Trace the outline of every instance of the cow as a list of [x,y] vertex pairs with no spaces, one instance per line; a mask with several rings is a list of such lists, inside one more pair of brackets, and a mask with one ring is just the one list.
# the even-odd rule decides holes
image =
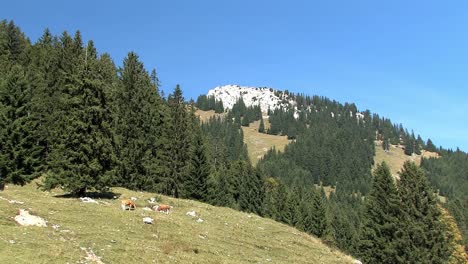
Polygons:
[[135,205],[134,201],[133,201],[129,199],[125,199],[121,201],[121,204],[122,210],[134,210],[136,209],[136,205]]
[[172,207],[172,206],[167,205],[163,204],[158,205],[160,206],[154,206],[153,209],[158,212],[166,212],[164,213],[168,214]]

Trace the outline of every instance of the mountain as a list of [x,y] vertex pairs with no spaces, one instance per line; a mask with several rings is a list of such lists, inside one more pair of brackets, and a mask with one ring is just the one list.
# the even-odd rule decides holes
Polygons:
[[[241,97],[242,98],[246,107],[260,106],[262,112],[267,113],[268,109],[272,110],[285,109],[292,109],[294,118],[298,118],[300,110],[299,107],[299,103],[297,99],[300,95],[294,95],[287,90],[283,91],[266,87],[254,87],[235,85],[228,85],[218,86],[208,91],[207,96],[211,96],[218,101],[222,101],[223,105],[226,110],[231,110]],[[349,113],[352,117],[354,115],[361,120],[364,116],[364,114],[360,112],[354,112],[350,111]],[[332,111],[330,114],[333,118],[337,114]],[[309,106],[305,108],[309,112],[313,107]]]
[[[384,261],[368,261],[375,256],[386,260],[385,254],[401,251],[402,263],[443,263],[449,257],[451,233],[430,232],[439,228],[439,214],[431,187],[438,188],[447,201],[446,205],[466,238],[466,184],[467,153],[439,148],[400,125],[367,110],[362,112],[352,103],[342,103],[323,97],[283,92],[268,88],[232,86],[215,88],[210,96],[199,96],[196,105],[186,101],[179,84],[166,98],[159,93],[159,80],[155,69],[149,72],[133,51],[124,58],[122,66],[117,68],[109,54],[98,52],[91,40],[84,45],[80,31],[53,36],[48,30],[33,44],[11,20],[0,22],[0,44],[0,66],[0,193],[3,198],[0,202],[0,239],[10,245],[0,256],[21,256],[26,262],[40,255],[67,256],[69,262],[75,262],[78,254],[93,252],[111,262],[145,262],[137,252],[144,248],[149,254],[143,259],[164,258],[164,253],[178,262],[199,262],[193,259],[208,252],[200,261],[237,262],[269,262],[263,256],[274,250],[278,262],[296,262],[295,255],[305,242],[294,242],[278,235],[290,233],[284,229],[265,229],[267,242],[261,243],[262,234],[253,231],[267,226],[246,226],[247,221],[224,221],[223,217],[237,210],[251,215],[248,219],[267,218],[294,227],[368,263],[378,263]],[[380,195],[377,189],[394,183],[382,165],[380,185],[373,184],[372,168],[376,151],[375,141],[382,141],[382,148],[390,154],[389,147],[402,145],[406,156],[420,155],[423,150],[440,153],[440,157],[421,161],[421,167],[408,161],[406,175],[401,177],[400,184],[387,190],[392,196]],[[77,198],[86,195],[102,195],[109,191],[123,198],[138,197],[138,209],[151,196],[160,197],[161,202],[174,204],[174,217],[165,218],[142,211],[133,216],[118,210],[119,202],[106,198],[96,204],[82,204]],[[17,228],[11,218],[22,205],[14,201],[22,201],[32,212],[70,231],[56,233],[57,226],[47,230]],[[214,229],[200,230],[198,224],[182,219],[192,205],[201,202],[212,206],[197,207],[204,222]],[[393,217],[385,218],[379,213],[372,213],[372,195],[395,208]],[[387,223],[403,232],[400,241],[379,240],[366,235],[394,233],[381,230]],[[202,122],[194,115],[197,109],[213,110],[216,116]],[[155,226],[142,225],[142,216],[155,216]],[[304,251],[327,250],[314,245],[306,246]],[[261,142],[248,134],[269,135]],[[248,160],[252,156],[263,156],[256,165]],[[38,183],[41,191],[31,189],[30,181]],[[421,168],[426,171],[433,186],[429,186]],[[284,142],[282,149],[268,149],[271,145],[278,146]],[[364,233],[361,225],[372,219]],[[412,239],[415,232],[425,239]],[[428,205],[431,210],[426,210],[417,204]],[[380,255],[372,250],[385,248]],[[425,221],[413,218],[423,214]],[[361,243],[364,235],[368,238],[366,244]],[[283,138],[281,142],[273,142],[278,136]],[[251,149],[244,144],[251,139]],[[284,243],[288,250],[278,250]],[[113,251],[106,256],[106,247]],[[429,257],[441,262],[427,261]],[[238,231],[242,237],[233,236]]]

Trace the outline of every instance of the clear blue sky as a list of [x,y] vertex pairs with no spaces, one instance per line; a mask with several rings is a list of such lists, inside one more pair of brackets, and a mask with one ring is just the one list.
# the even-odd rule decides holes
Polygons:
[[270,87],[313,95],[318,94],[343,102],[355,102],[360,110],[368,109],[418,132],[424,139],[431,138],[436,145],[468,151],[468,29],[468,1],[273,1],[238,0],[234,1],[183,0],[127,1],[29,1],[15,0],[1,3],[0,18],[13,19],[34,42],[47,26],[56,35],[65,30],[73,32],[79,28],[85,40],[93,39],[100,52],[109,52],[119,66],[129,50],[137,52],[148,69],[156,68],[166,93],[180,82],[187,99],[199,95],[218,85],[233,84]]

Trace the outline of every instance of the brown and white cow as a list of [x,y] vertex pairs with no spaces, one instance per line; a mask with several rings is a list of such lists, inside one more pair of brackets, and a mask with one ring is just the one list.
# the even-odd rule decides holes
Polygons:
[[121,201],[121,204],[122,210],[134,210],[136,209],[136,205],[135,205],[134,201],[133,201],[129,199],[125,199]]
[[158,205],[160,206],[154,206],[153,209],[158,212],[166,212],[164,213],[168,214],[172,207],[172,206],[167,205],[163,204]]

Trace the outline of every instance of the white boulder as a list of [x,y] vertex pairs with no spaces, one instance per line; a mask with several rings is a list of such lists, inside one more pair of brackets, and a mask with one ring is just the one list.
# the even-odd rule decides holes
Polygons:
[[15,217],[15,221],[19,224],[23,226],[30,226],[47,227],[47,225],[46,221],[42,218],[38,216],[32,215],[26,210],[24,209],[19,209],[19,214]]
[[79,198],[82,202],[87,203],[94,203],[98,204],[99,203],[95,200],[89,197],[81,197]]
[[193,217],[197,217],[197,215],[195,211],[190,211],[185,214],[188,216]]

